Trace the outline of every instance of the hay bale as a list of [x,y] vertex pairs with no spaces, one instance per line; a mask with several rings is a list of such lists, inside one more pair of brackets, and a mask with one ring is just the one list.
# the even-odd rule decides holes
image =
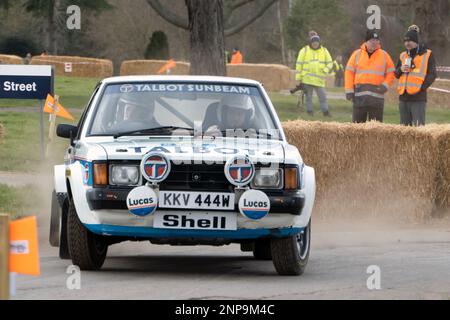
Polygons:
[[[437,129],[427,127],[415,128],[376,123],[358,124],[349,124],[296,121],[284,122],[284,128],[289,142],[298,147],[306,163],[316,168],[317,190],[316,214],[324,218],[337,216],[354,218],[359,216],[376,217],[380,216],[410,220],[422,220],[431,216],[436,200],[448,196],[448,179],[443,183],[437,179],[444,156],[440,156],[441,145],[435,133]],[[449,126],[437,126],[441,131],[450,132]]]
[[[164,60],[130,60],[128,61],[124,61],[121,65],[120,74],[121,76],[136,75],[157,75],[159,70],[168,62]],[[188,75],[190,68],[190,64],[185,62],[176,61],[176,67],[171,70],[171,75]]]
[[0,53],[0,64],[23,64],[23,60],[21,57],[13,55],[1,55]]
[[[291,89],[296,86],[295,75],[295,71],[291,70],[287,66],[272,64],[248,64],[230,65],[227,65],[227,76],[232,77],[251,79],[261,82],[268,91],[278,91]],[[121,66],[120,75],[124,76],[131,75],[154,75],[158,74],[158,71],[168,62],[163,60],[132,60],[128,61],[124,61]],[[176,61],[177,66],[171,70],[171,75],[188,75],[190,70],[190,63]]]
[[292,88],[292,79],[291,70],[287,67],[283,65],[271,64],[239,64],[233,65],[229,64],[227,67],[227,75],[230,77],[234,77],[250,79],[258,81],[262,83],[267,91],[271,91],[276,92]]
[[[55,74],[58,76],[82,77],[95,78],[105,78],[113,76],[113,64],[111,60],[68,56],[37,56],[32,58],[31,65],[51,65],[55,66]],[[65,63],[72,63],[72,72],[65,72]]]
[[296,87],[298,83],[296,79],[296,71],[294,70],[290,70],[290,74],[289,89],[294,88]]
[[435,204],[436,214],[439,215],[446,212],[450,214],[450,125],[443,126],[441,125],[431,125],[427,128],[437,141],[439,150],[437,174],[436,179],[436,199]]

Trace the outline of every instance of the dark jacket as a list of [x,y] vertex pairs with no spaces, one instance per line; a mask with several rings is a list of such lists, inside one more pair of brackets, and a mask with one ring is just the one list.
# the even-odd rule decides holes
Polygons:
[[[436,63],[434,57],[433,53],[431,53],[429,60],[427,72],[425,79],[420,92],[414,95],[411,95],[406,92],[402,95],[399,96],[400,101],[411,101],[415,102],[422,101],[427,101],[427,90],[433,83],[437,77]],[[428,48],[424,45],[420,45],[418,52],[417,53],[417,48],[410,53],[413,59],[417,54],[421,55],[425,53]],[[402,64],[401,60],[399,58],[396,68],[395,75],[398,80],[403,73],[401,70]]]

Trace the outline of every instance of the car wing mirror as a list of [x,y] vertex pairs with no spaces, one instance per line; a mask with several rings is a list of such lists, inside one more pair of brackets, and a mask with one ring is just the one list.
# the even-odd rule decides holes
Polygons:
[[72,140],[70,141],[72,142],[74,137],[75,137],[78,130],[78,127],[76,126],[64,124],[59,124],[56,131],[57,136],[63,138]]

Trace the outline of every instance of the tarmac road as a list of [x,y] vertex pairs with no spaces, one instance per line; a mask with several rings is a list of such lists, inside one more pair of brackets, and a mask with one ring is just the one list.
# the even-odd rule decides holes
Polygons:
[[[41,227],[41,277],[17,276],[17,299],[399,299],[450,299],[450,223],[441,220],[429,226],[411,226],[398,228],[393,226],[376,226],[372,223],[364,223],[359,226],[318,221],[314,224],[311,256],[306,272],[302,277],[282,277],[277,275],[270,261],[255,261],[250,253],[242,253],[237,245],[222,247],[175,247],[151,245],[147,242],[118,244],[112,247],[102,270],[98,272],[81,272],[81,290],[68,290],[66,283],[70,275],[66,273],[71,261],[61,261],[57,256],[57,251],[47,245],[47,227]],[[372,265],[380,266],[381,275],[381,290],[369,290],[366,283],[369,276],[366,269]]]
[[[219,247],[176,247],[152,245],[148,242],[118,244],[110,247],[107,259],[101,272],[81,272],[81,289],[71,290],[66,287],[70,275],[66,271],[72,262],[59,260],[57,249],[48,245],[49,207],[37,209],[38,217],[42,273],[40,277],[17,276],[17,287],[15,299],[446,299],[450,299],[450,218],[430,221],[426,224],[406,224],[402,222],[383,222],[374,219],[370,220],[359,217],[345,222],[313,219],[311,256],[306,271],[301,277],[283,277],[277,275],[271,261],[255,261],[250,253],[241,253],[238,245]],[[31,183],[39,186],[36,193],[45,198],[51,196],[52,180],[48,173],[32,176],[28,174],[4,174],[0,180]],[[380,268],[381,290],[369,290],[367,286],[367,268],[374,265]]]

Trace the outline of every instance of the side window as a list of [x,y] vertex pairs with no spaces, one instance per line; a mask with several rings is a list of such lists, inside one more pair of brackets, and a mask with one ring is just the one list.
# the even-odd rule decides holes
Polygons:
[[101,81],[100,83],[98,83],[89,101],[87,106],[83,112],[82,116],[81,117],[77,126],[78,130],[75,140],[79,140],[87,114],[90,108],[91,108],[92,102],[94,98],[98,92],[101,85]]

